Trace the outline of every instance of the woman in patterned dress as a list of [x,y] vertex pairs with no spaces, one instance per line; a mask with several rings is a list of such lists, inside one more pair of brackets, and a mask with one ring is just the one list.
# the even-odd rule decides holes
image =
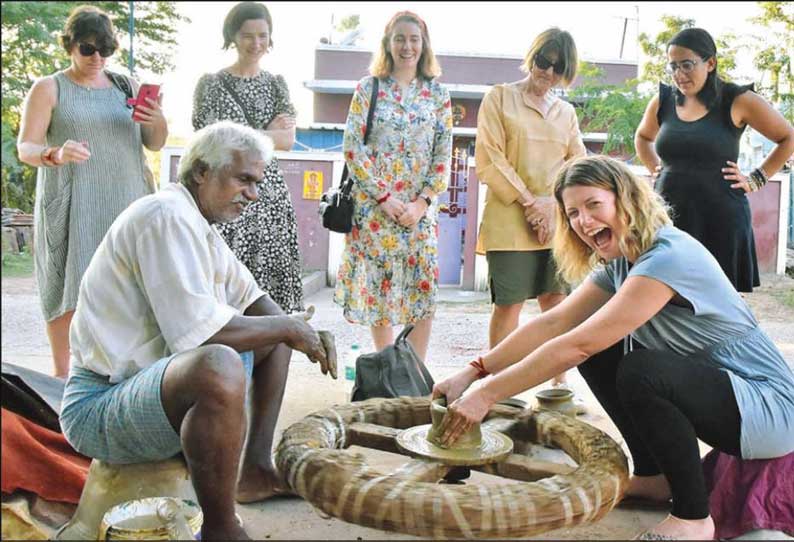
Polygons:
[[[260,60],[272,47],[272,18],[265,5],[253,2],[241,2],[228,13],[223,26],[224,50],[233,45],[239,56],[234,64],[218,72],[202,76],[195,89],[192,120],[195,130],[221,120],[230,120],[262,131],[272,138],[277,150],[291,150],[295,137],[295,109],[290,101],[288,88],[283,77],[260,69]],[[216,226],[235,254],[253,274],[259,284],[286,313],[303,310],[300,254],[298,246],[296,217],[288,189],[276,158],[266,166],[263,179],[258,185],[259,198],[248,206],[239,220]]]
[[[416,327],[408,337],[420,358],[425,359],[432,324],[438,280],[436,201],[438,194],[446,190],[451,156],[452,130],[451,104],[448,91],[435,80],[441,72],[431,48],[427,28],[421,18],[410,12],[398,12],[387,24],[380,49],[369,70],[372,76],[360,80],[352,99],[344,139],[345,159],[355,179],[353,194],[356,203],[352,232],[346,236],[346,244],[338,276],[335,298],[349,321],[370,326],[376,351],[394,342],[393,325],[411,323]],[[362,144],[374,77],[379,79],[379,90],[368,145]]]
[[[114,84],[105,69],[106,60],[117,50],[118,43],[113,25],[107,14],[93,6],[78,6],[70,14],[60,41],[72,61],[67,69],[37,80],[26,97],[18,141],[18,153],[21,161],[38,169],[36,190],[34,260],[37,281],[56,377],[66,378],[69,371],[70,352],[69,329],[76,308],[80,283],[90,260],[113,221],[133,201],[153,192],[153,186],[147,179],[148,172],[142,146],[157,152],[164,145],[168,135],[167,124],[158,101],[150,100],[138,107],[137,119],[133,120],[125,92]],[[138,83],[128,78],[127,82],[137,96]]]

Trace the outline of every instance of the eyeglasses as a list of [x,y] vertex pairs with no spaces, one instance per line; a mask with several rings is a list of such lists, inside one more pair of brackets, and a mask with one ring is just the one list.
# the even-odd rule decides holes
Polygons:
[[94,55],[98,51],[101,57],[105,58],[109,57],[114,54],[116,48],[112,46],[103,46],[99,48],[92,44],[86,43],[79,43],[79,51],[82,56],[89,57]]
[[539,53],[535,55],[534,62],[539,69],[544,71],[553,65],[553,70],[555,74],[560,75],[564,73],[566,66],[564,60],[559,60],[555,63],[553,63],[543,55]]
[[665,67],[665,71],[670,75],[674,75],[676,71],[680,69],[682,73],[687,74],[691,73],[694,69],[697,64],[701,63],[701,61],[695,60],[691,60],[687,59],[680,62],[672,62],[668,63]]

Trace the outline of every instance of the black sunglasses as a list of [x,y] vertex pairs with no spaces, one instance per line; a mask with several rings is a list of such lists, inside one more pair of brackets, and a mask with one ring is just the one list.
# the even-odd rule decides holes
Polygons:
[[541,70],[545,71],[551,66],[553,66],[553,70],[555,74],[560,75],[564,73],[566,66],[564,60],[559,60],[555,63],[553,63],[543,55],[539,53],[535,55],[534,64]]
[[79,51],[82,56],[89,57],[94,55],[98,51],[101,57],[105,58],[109,57],[114,54],[116,48],[112,46],[103,46],[99,48],[94,45],[86,43],[79,43]]

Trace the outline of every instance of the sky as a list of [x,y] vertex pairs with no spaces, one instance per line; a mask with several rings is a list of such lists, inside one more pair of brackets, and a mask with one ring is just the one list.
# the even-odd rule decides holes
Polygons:
[[[332,24],[351,14],[359,14],[363,36],[357,45],[372,50],[377,46],[385,24],[394,12],[404,9],[416,11],[427,23],[435,53],[466,52],[523,55],[535,36],[552,25],[570,31],[576,41],[580,56],[587,60],[619,59],[625,19],[627,19],[623,59],[636,61],[641,55],[637,42],[638,31],[654,35],[662,28],[659,18],[665,14],[692,18],[715,37],[730,31],[741,34],[751,32],[752,26],[747,20],[758,11],[754,2],[732,2],[728,4],[701,2],[480,2],[264,2],[272,14],[274,49],[262,59],[261,66],[272,73],[284,75],[290,89],[292,100],[298,111],[298,127],[306,127],[312,123],[312,94],[303,84],[314,77],[314,47],[332,32]],[[222,22],[234,2],[178,2],[178,9],[192,21],[178,26],[174,71],[159,76],[136,73],[139,81],[162,84],[163,103],[171,134],[178,137],[188,137],[192,133],[191,116],[193,90],[201,74],[217,71],[234,63],[236,56],[234,50],[222,51]],[[740,72],[752,75],[752,64],[740,56]]]

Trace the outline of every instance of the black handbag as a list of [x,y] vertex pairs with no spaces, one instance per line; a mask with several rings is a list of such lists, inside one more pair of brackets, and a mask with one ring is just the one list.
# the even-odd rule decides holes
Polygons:
[[[347,164],[345,163],[338,189],[332,188],[322,195],[319,206],[319,213],[322,218],[323,227],[332,231],[340,233],[350,233],[352,230],[354,203],[351,193],[354,179],[350,176]],[[364,137],[364,144],[366,145],[371,128],[378,93],[379,81],[377,77],[373,77],[373,85]]]
[[386,347],[379,352],[361,355],[356,361],[356,376],[351,401],[359,401],[376,397],[385,398],[391,398],[403,396],[425,396],[430,394],[434,385],[433,378],[406,338],[413,328],[413,324],[407,324],[393,344]]

